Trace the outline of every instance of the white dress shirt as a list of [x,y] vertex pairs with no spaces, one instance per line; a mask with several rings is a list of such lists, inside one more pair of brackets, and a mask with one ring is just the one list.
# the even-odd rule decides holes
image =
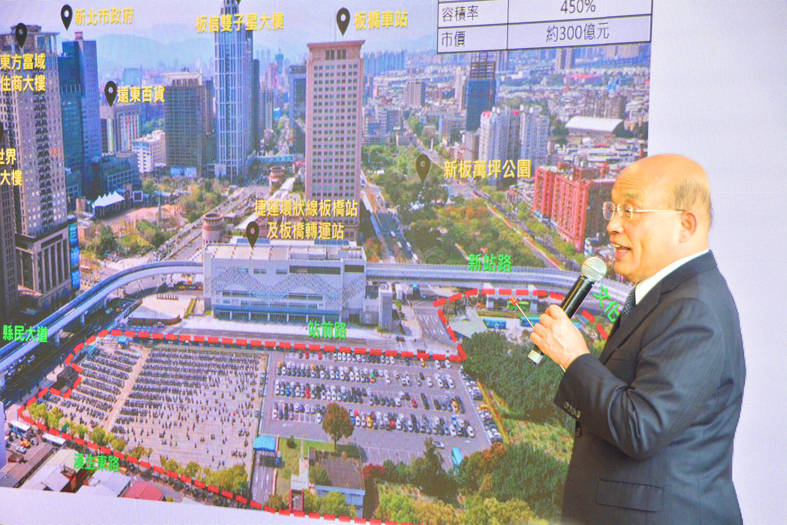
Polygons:
[[637,283],[635,287],[635,304],[638,304],[656,284],[669,274],[681,266],[692,260],[709,252],[711,250],[705,250],[705,251],[688,256],[677,260],[663,268],[651,276]]

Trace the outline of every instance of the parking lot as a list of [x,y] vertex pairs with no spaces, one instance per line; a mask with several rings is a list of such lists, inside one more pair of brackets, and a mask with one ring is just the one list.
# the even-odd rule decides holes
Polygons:
[[[477,411],[466,381],[456,363],[376,356],[306,352],[272,352],[268,364],[269,383],[263,405],[263,428],[270,433],[309,439],[329,440],[321,425],[323,414],[328,403],[336,403],[347,409],[356,428],[349,440],[363,448],[368,462],[380,464],[387,459],[408,462],[422,453],[425,439],[429,436],[437,443],[449,466],[450,449],[456,445],[465,455],[487,448],[496,437],[486,432],[484,423]],[[480,392],[475,389],[472,393],[480,400]]]

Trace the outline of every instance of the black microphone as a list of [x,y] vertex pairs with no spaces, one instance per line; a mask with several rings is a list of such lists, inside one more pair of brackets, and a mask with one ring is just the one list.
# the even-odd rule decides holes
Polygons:
[[[594,284],[605,276],[607,268],[603,260],[597,256],[586,258],[581,267],[581,273],[577,280],[564,298],[560,306],[569,318],[572,317],[590,291]],[[539,364],[542,359],[544,354],[536,348],[529,353],[528,358],[536,364]]]

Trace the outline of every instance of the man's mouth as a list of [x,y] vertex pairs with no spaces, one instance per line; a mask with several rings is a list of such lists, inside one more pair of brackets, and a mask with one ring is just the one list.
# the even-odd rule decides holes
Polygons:
[[612,242],[614,243],[611,243],[614,249],[615,253],[615,259],[619,259],[623,257],[631,251],[631,248]]

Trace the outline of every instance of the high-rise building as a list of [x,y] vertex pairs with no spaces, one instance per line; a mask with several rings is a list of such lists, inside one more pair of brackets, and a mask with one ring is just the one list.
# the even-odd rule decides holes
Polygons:
[[532,106],[526,110],[520,110],[521,119],[520,134],[520,141],[521,147],[519,157],[521,159],[529,159],[531,162],[531,173],[534,173],[536,167],[543,165],[547,162],[548,150],[549,126],[549,120],[547,116],[543,114],[541,106]]
[[133,141],[140,136],[140,108],[138,104],[109,106],[101,105],[99,110],[101,120],[100,124],[102,153],[114,153],[124,151],[131,151],[133,147]]
[[363,114],[362,110],[363,62],[360,54],[363,41],[308,43],[309,55],[307,60],[306,165],[305,190],[307,199],[339,199],[360,201],[360,179]]
[[556,50],[555,71],[559,72],[571,70],[575,67],[575,52],[574,48],[559,48]]
[[601,208],[604,201],[609,200],[614,180],[602,178],[591,178],[605,175],[605,171],[597,168],[582,168],[564,172],[550,166],[541,166],[536,171],[536,179],[533,198],[533,209],[542,217],[551,219],[562,238],[573,245],[578,252],[583,251],[586,238],[598,238],[606,236],[606,221],[603,220]]
[[133,144],[133,151],[137,158],[137,162],[139,173],[144,174],[155,172],[157,165],[163,165],[166,161],[166,147],[165,132],[161,130],[156,130],[151,133],[135,140]]
[[516,178],[513,167],[519,158],[520,146],[519,140],[520,132],[520,111],[511,109],[507,107],[496,107],[482,114],[479,132],[479,148],[478,159],[486,161],[499,161],[502,168],[500,174],[489,174],[489,178],[494,181],[495,185],[500,188],[514,183]]
[[165,99],[165,140],[166,162],[171,174],[178,176],[202,176],[204,167],[207,162],[207,142],[208,130],[211,125],[208,91],[200,73],[180,72],[166,74]]
[[540,166],[534,170],[535,172],[534,192],[533,194],[532,209],[536,215],[542,218],[550,218],[552,214],[553,195],[556,175],[556,170],[544,166]]
[[454,91],[457,108],[461,111],[466,109],[467,93],[467,73],[463,67],[457,67],[454,84]]
[[275,93],[273,89],[265,88],[261,90],[260,97],[260,118],[263,130],[273,129],[273,114]]
[[426,96],[426,84],[423,80],[419,80],[411,78],[407,78],[404,89],[404,105],[407,107],[420,107],[424,105]]
[[482,114],[479,132],[479,160],[500,160],[502,164],[507,160],[516,161],[519,157],[519,146],[520,112],[506,107],[496,107]]
[[[29,25],[27,38],[23,47],[18,46],[13,32],[0,35],[0,53],[18,55],[45,53],[45,69],[34,72],[44,76],[45,90],[3,91],[0,95],[0,121],[8,134],[8,146],[16,149],[17,167],[22,173],[22,185],[14,187],[15,225],[16,229],[17,273],[21,307],[34,310],[46,309],[64,303],[71,294],[71,283],[69,277],[69,248],[63,139],[56,39],[57,33],[42,32],[40,26]],[[25,75],[34,76],[32,71]]]
[[252,121],[251,125],[252,129],[252,137],[251,142],[253,150],[258,150],[260,146],[260,142],[263,132],[261,113],[262,105],[261,107],[260,64],[259,60],[253,59],[252,64],[251,87],[251,93],[252,97],[251,106],[252,110],[251,115]]
[[494,61],[489,59],[487,53],[477,53],[471,61],[466,84],[466,102],[467,108],[465,129],[472,132],[479,128],[481,115],[496,105],[496,66]]
[[461,115],[451,114],[447,114],[440,117],[439,128],[441,139],[449,143],[461,141],[461,132],[464,120]]
[[[252,68],[253,32],[243,29],[237,31],[221,32],[215,33],[215,73],[214,77],[216,94],[216,142],[217,146],[215,172],[216,176],[228,177],[231,181],[238,177],[245,177],[247,169],[247,158],[253,147],[252,140]],[[239,12],[238,0],[223,0],[223,6],[220,11],[221,15],[235,17]]]
[[299,119],[305,119],[306,109],[306,66],[302,64],[290,65],[288,71],[289,95],[289,116],[292,121]]
[[85,196],[92,201],[101,195],[118,191],[123,194],[128,185],[133,190],[141,190],[141,184],[136,156],[133,152],[119,152],[114,155],[104,155],[91,163],[92,178],[90,187],[85,189]]
[[406,55],[404,50],[399,51],[379,51],[371,53],[366,53],[363,55],[364,67],[364,74],[368,77],[376,77],[386,72],[394,70],[404,70]]
[[64,156],[65,165],[70,171],[69,177],[68,208],[73,210],[76,198],[82,196],[82,185],[88,173],[91,160],[101,154],[101,133],[99,109],[100,97],[98,86],[96,42],[83,40],[82,32],[76,31],[74,41],[67,41],[62,43],[63,54],[58,58]]
[[[14,188],[8,184],[0,184],[0,319],[10,321],[17,310],[18,296],[18,287],[15,240],[14,201]],[[9,147],[8,133],[0,129],[0,149],[4,150]],[[4,415],[0,413],[0,419]],[[1,437],[4,432],[0,432]]]

